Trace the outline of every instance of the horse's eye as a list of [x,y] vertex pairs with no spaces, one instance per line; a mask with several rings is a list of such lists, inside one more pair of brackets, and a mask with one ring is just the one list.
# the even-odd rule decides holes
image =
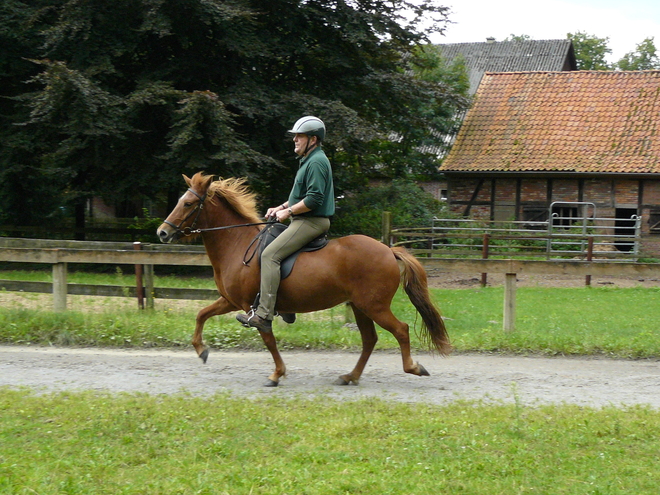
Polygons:
[[193,205],[192,204],[191,202],[185,202],[184,205],[184,207],[189,208]]

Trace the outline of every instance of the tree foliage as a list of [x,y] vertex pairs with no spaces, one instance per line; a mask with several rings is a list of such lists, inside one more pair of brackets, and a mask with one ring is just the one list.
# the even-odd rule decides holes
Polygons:
[[[442,147],[442,138],[455,124],[451,116],[468,104],[453,68],[447,68],[418,48],[432,31],[443,30],[448,10],[431,2],[368,0],[230,0],[7,0],[0,5],[0,43],[9,49],[0,51],[0,137],[3,143],[0,153],[0,220],[35,224],[67,207],[81,208],[95,194],[113,202],[148,198],[176,200],[182,184],[180,176],[201,170],[223,176],[246,175],[267,202],[285,196],[298,166],[285,131],[303,114],[316,114],[324,120],[329,130],[325,148],[336,166],[338,190],[357,188],[374,169],[391,177],[435,171],[436,154],[420,149],[419,143]],[[31,200],[26,190],[39,191],[47,202]]]
[[579,31],[575,33],[568,33],[567,38],[572,40],[574,48],[578,70],[609,70],[613,67],[606,60],[607,55],[611,54],[611,50],[608,46],[609,38],[602,38]]
[[447,213],[444,204],[437,200],[429,193],[410,180],[406,179],[395,179],[389,182],[366,189],[358,194],[348,196],[338,202],[338,218],[333,223],[332,232],[336,235],[346,235],[358,233],[380,238],[382,231],[382,212],[387,211],[391,212],[393,225],[411,227],[430,227],[434,216],[442,216]]
[[655,70],[660,69],[660,59],[658,56],[653,37],[650,37],[645,39],[637,45],[634,51],[626,53],[623,58],[618,61],[617,65],[620,70]]
[[513,34],[511,34],[503,41],[513,41],[515,42],[528,41],[532,39],[530,35],[524,34],[517,35]]

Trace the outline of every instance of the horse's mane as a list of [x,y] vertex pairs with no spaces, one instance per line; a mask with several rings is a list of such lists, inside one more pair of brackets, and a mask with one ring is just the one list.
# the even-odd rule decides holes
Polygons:
[[[250,223],[260,223],[262,220],[257,211],[257,196],[246,184],[247,178],[231,178],[221,179],[212,182],[208,188],[208,199],[213,203],[216,196],[224,198],[231,209]],[[199,175],[200,180],[209,177],[202,174],[197,174],[194,178]]]

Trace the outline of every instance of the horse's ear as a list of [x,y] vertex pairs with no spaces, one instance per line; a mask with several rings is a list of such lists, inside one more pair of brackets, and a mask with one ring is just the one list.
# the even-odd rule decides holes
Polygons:
[[205,190],[210,186],[214,179],[214,176],[212,175],[207,175],[209,176],[204,176],[203,186]]
[[182,175],[184,179],[189,188],[191,185],[191,179],[187,176],[184,174],[182,174]]

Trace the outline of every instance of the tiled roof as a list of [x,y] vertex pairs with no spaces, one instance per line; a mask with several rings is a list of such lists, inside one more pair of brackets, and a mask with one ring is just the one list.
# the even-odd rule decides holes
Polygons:
[[567,39],[559,40],[534,40],[491,42],[445,44],[438,45],[444,58],[451,60],[461,55],[464,59],[470,82],[470,94],[475,93],[485,72],[561,71],[576,70],[576,62],[571,40]]
[[469,110],[452,149],[440,167],[440,171],[462,171],[467,172],[490,171],[602,173],[660,173],[660,71],[620,72],[577,71],[571,72],[490,73],[485,75],[477,93],[473,107]]

